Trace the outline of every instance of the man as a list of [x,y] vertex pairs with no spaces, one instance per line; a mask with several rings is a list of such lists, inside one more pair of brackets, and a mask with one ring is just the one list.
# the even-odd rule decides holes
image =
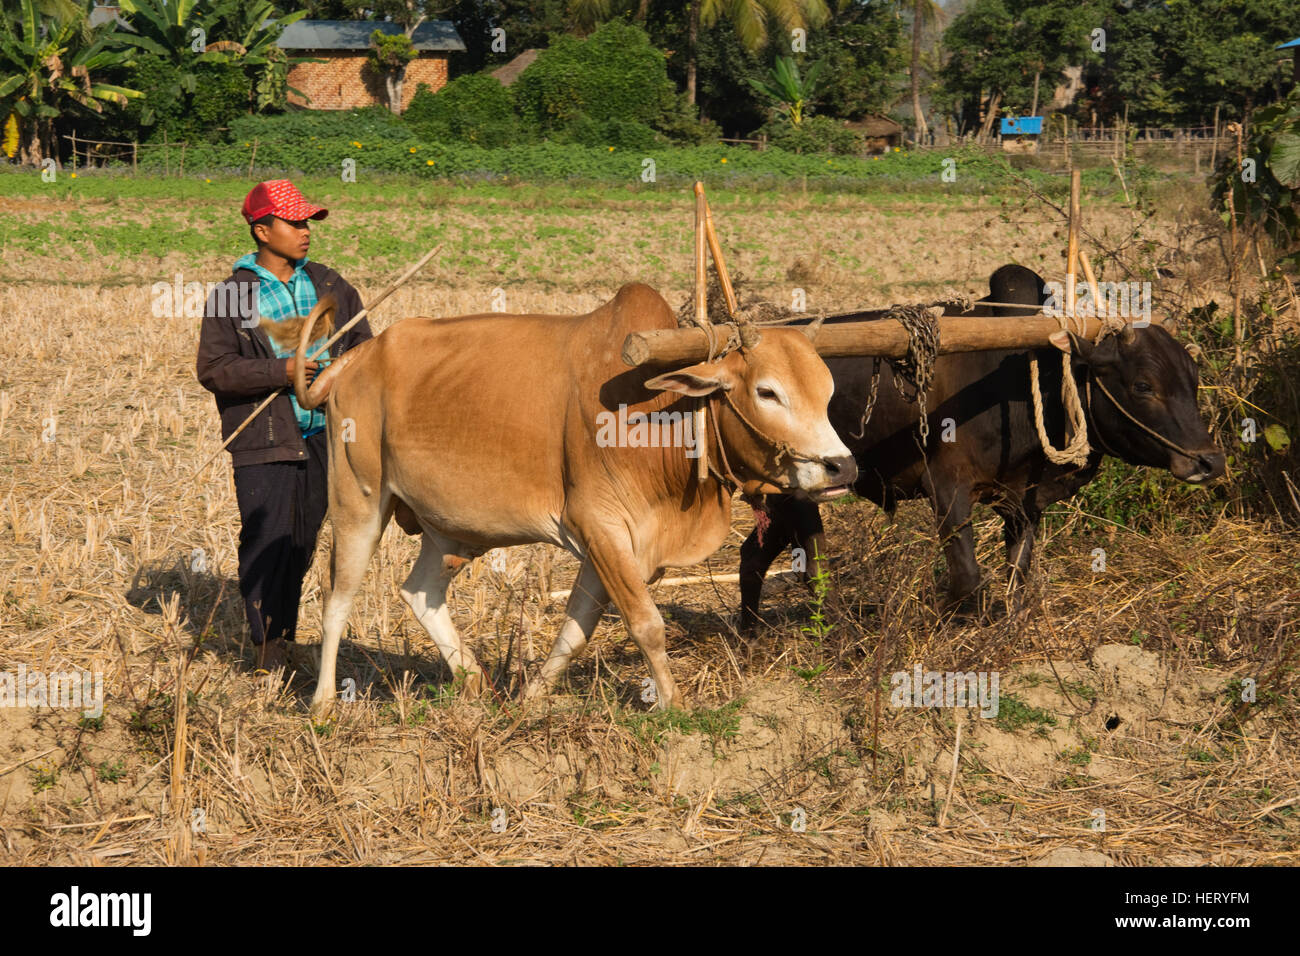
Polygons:
[[[308,260],[311,220],[325,219],[328,209],[308,203],[288,179],[259,183],[246,196],[241,210],[258,249],[235,261],[231,278],[209,297],[201,327],[196,369],[199,382],[215,395],[226,439],[275,388],[292,383],[299,328],[321,296],[333,293],[338,302],[336,326],[342,326],[363,308],[357,291],[332,269]],[[241,522],[238,554],[240,587],[259,667],[271,671],[286,664],[288,644],[294,640],[303,579],[313,557],[317,534],[327,508],[327,451],[324,410],[305,411],[298,406],[290,388],[280,394],[229,444]],[[331,359],[373,336],[364,318],[331,348]],[[319,323],[309,354],[322,347],[332,331]],[[313,380],[320,364],[310,361],[305,372]]]

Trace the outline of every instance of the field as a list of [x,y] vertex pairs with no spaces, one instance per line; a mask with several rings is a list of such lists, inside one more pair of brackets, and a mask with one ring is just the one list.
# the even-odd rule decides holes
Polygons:
[[[791,579],[768,584],[768,626],[751,641],[735,631],[736,585],[708,578],[733,572],[753,515],[737,502],[732,539],[704,565],[672,572],[698,582],[656,587],[684,709],[659,714],[642,701],[643,660],[612,613],[552,698],[524,710],[510,696],[550,647],[576,563],[546,546],[508,550],[504,572],[479,559],[452,584],[453,618],[494,678],[495,700],[462,701],[431,642],[396,594],[417,549],[390,525],[354,613],[339,667],[358,692],[329,722],[307,718],[314,663],[302,652],[285,687],[267,686],[253,671],[234,569],[239,522],[227,455],[195,473],[221,440],[213,400],[194,379],[198,318],[154,314],[154,283],[217,282],[251,245],[238,209],[249,180],[77,178],[46,185],[33,173],[0,175],[0,330],[8,347],[0,372],[0,671],[92,671],[104,674],[103,717],[83,718],[75,708],[0,709],[0,859],[12,864],[771,863],[927,864],[1026,863],[1271,865],[1300,863],[1300,729],[1296,715],[1300,561],[1293,530],[1300,506],[1252,475],[1278,465],[1267,442],[1242,443],[1235,392],[1214,327],[1187,323],[1205,349],[1203,408],[1231,459],[1225,486],[1204,491],[1116,463],[1086,492],[1049,515],[1022,615],[946,619],[935,611],[943,569],[928,509],[905,504],[892,523],[868,501],[824,509],[836,559],[824,599]],[[444,251],[371,319],[377,332],[403,317],[487,311],[501,288],[508,312],[587,312],[627,281],[648,281],[677,306],[690,289],[690,198],[683,187],[526,185],[365,178],[357,185],[306,177],[297,183],[332,214],[314,228],[312,257],[338,268],[368,299],[435,242]],[[1061,218],[1014,182],[944,189],[937,183],[848,193],[809,188],[710,190],[723,244],[748,293],[786,305],[798,286],[814,310],[922,300],[953,291],[982,295],[992,269],[1013,260],[1050,276],[1063,271]],[[1231,300],[1199,183],[1173,178],[1148,184],[1141,213],[1095,176],[1087,229],[1114,262],[1141,262],[1161,307],[1186,318]],[[1000,712],[890,706],[890,675],[924,669],[999,672]],[[327,520],[305,588],[298,640],[318,643]],[[977,510],[978,557],[995,593],[1002,578],[1000,522]],[[1093,571],[1096,547],[1107,551],[1106,571]]]

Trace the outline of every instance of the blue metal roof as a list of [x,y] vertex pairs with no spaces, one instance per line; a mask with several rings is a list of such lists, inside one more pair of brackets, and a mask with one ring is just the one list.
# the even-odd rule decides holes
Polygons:
[[1288,42],[1279,45],[1274,49],[1282,49],[1300,47],[1300,38],[1296,38]]
[[[369,47],[371,33],[376,30],[391,35],[404,33],[400,25],[391,21],[352,20],[348,21],[310,20],[303,19],[287,26],[278,40],[278,47],[289,50],[361,50]],[[465,46],[451,21],[435,20],[422,23],[414,32],[412,41],[416,51],[465,51]]]
[[1042,117],[1038,116],[1031,117],[1019,117],[1011,118],[1005,117],[1001,119],[1000,131],[1002,135],[1040,135],[1042,130]]

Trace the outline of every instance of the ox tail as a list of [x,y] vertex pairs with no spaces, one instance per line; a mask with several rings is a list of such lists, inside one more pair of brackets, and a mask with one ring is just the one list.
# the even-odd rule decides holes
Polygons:
[[337,304],[335,296],[331,294],[320,299],[300,328],[294,374],[294,393],[299,405],[304,409],[313,409],[322,404],[329,390],[329,384],[343,362],[332,363],[330,367],[317,375],[310,388],[307,387],[305,366],[308,346],[313,339],[313,334],[321,317],[328,316],[327,328],[332,327]]

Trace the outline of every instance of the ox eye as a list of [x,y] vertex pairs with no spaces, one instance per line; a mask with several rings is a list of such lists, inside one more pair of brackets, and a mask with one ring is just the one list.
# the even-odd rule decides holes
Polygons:
[[1154,391],[1152,387],[1148,382],[1140,380],[1134,383],[1134,391],[1139,394],[1148,395]]
[[757,395],[760,399],[774,401],[779,401],[779,398],[776,392],[771,388],[764,386],[759,386],[756,390]]

